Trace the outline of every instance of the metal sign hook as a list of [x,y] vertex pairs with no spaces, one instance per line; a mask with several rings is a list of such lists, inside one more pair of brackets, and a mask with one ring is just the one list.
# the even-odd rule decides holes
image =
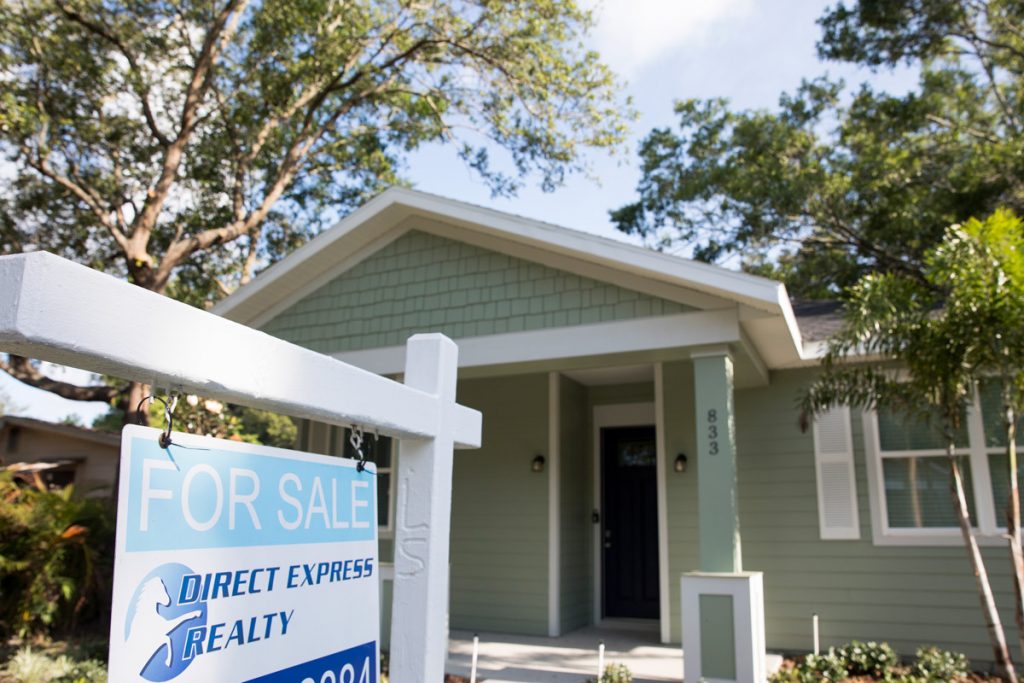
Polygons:
[[172,444],[171,435],[173,424],[173,413],[176,407],[179,396],[176,394],[172,394],[169,402],[163,398],[152,394],[143,398],[138,405],[135,412],[139,415],[141,422],[143,404],[147,401],[158,401],[162,403],[164,407],[165,427],[158,440],[160,447],[166,449]]

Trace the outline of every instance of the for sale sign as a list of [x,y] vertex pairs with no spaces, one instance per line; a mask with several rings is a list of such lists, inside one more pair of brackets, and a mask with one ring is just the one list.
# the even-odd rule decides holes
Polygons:
[[375,468],[371,462],[358,472],[355,461],[176,433],[169,448],[159,446],[159,430],[128,425],[123,431],[110,652],[111,681],[377,683],[379,619]]

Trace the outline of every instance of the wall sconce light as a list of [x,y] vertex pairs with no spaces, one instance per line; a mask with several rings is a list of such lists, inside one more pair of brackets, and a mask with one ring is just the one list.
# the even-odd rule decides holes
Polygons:
[[545,456],[537,454],[532,461],[531,466],[531,471],[540,473],[544,471],[545,463]]
[[682,473],[686,471],[688,462],[687,456],[683,453],[679,453],[676,458],[674,462],[674,471],[678,473]]

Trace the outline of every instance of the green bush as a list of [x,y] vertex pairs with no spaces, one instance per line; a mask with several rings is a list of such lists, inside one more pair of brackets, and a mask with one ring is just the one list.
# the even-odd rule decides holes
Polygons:
[[[600,679],[599,683],[631,683],[633,679],[632,673],[625,664],[615,663],[611,663],[606,666]],[[594,683],[594,679],[589,679],[584,683]]]
[[895,652],[888,644],[872,642],[865,643],[854,641],[834,651],[836,655],[844,664],[849,676],[868,676],[881,680],[886,680],[890,678],[893,672],[893,668],[900,662]]
[[781,669],[769,677],[770,683],[835,683],[855,677],[864,677],[887,683],[955,683],[965,680],[969,669],[969,663],[964,655],[945,651],[933,647],[918,649],[915,663],[910,667],[900,667],[898,657],[889,645],[882,643],[854,641],[839,648],[832,648],[824,655],[808,655],[793,665]]
[[848,678],[848,673],[845,662],[837,656],[832,649],[827,654],[819,655],[810,654],[791,668],[781,669],[769,677],[770,683],[817,683],[821,682],[834,683]]
[[0,472],[0,636],[14,634],[23,636],[54,633],[93,621],[102,621],[108,610],[114,531],[113,513],[107,501],[75,497],[72,487],[49,491],[41,482],[34,486],[17,482],[7,472]]
[[966,679],[969,669],[969,662],[963,654],[945,651],[935,647],[918,648],[916,655],[916,660],[911,670],[912,674],[917,678],[928,683],[952,683]]

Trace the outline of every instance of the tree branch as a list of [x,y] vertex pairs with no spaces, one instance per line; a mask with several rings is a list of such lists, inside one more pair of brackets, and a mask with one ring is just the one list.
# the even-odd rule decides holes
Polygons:
[[22,148],[22,151],[25,155],[28,165],[44,176],[63,187],[83,202],[96,217],[100,224],[109,231],[120,248],[127,249],[127,239],[123,232],[110,219],[109,213],[105,211],[96,194],[93,190],[75,181],[69,176],[59,173],[50,165],[47,156],[43,154],[42,149],[38,149],[34,156],[31,149]]
[[980,139],[991,144],[996,144],[1000,142],[999,138],[979,129],[971,127],[961,127],[952,121],[934,114],[926,114],[926,120],[930,121],[945,128],[952,130],[961,129],[973,137]]
[[147,125],[151,133],[160,145],[166,147],[171,144],[170,139],[160,131],[149,101],[149,90],[136,58],[121,39],[108,29],[98,23],[89,21],[79,13],[58,0],[57,5],[61,12],[70,20],[88,31],[112,44],[122,55],[128,63],[131,72],[134,76],[132,85],[139,99]]
[[0,357],[0,369],[24,384],[53,393],[63,398],[78,401],[101,401],[109,403],[119,396],[127,388],[103,385],[81,386],[55,380],[46,376],[27,358],[11,354],[6,362]]
[[[205,37],[188,85],[180,117],[180,128],[175,138],[166,149],[159,178],[150,189],[141,211],[133,221],[129,259],[140,261],[148,266],[153,262],[147,251],[149,239],[159,215],[174,183],[187,146],[198,121],[198,110],[210,87],[215,64],[222,50],[233,34],[248,0],[230,0],[220,12]],[[153,283],[140,283],[149,286]]]
[[[193,253],[235,240],[261,225],[273,206],[290,184],[309,151],[331,128],[339,118],[350,111],[359,103],[386,90],[396,80],[398,73],[393,71],[387,78],[355,95],[336,110],[323,124],[312,132],[312,125],[316,113],[331,92],[337,89],[340,74],[312,97],[298,135],[289,148],[279,166],[278,171],[259,207],[249,213],[243,221],[234,220],[230,225],[205,230],[182,240],[176,240],[169,246],[154,273],[152,285],[158,291],[169,281],[172,271]],[[390,70],[409,59],[420,50],[436,41],[423,39],[389,59],[374,71]],[[349,85],[357,83],[364,74],[361,69],[344,82]]]

